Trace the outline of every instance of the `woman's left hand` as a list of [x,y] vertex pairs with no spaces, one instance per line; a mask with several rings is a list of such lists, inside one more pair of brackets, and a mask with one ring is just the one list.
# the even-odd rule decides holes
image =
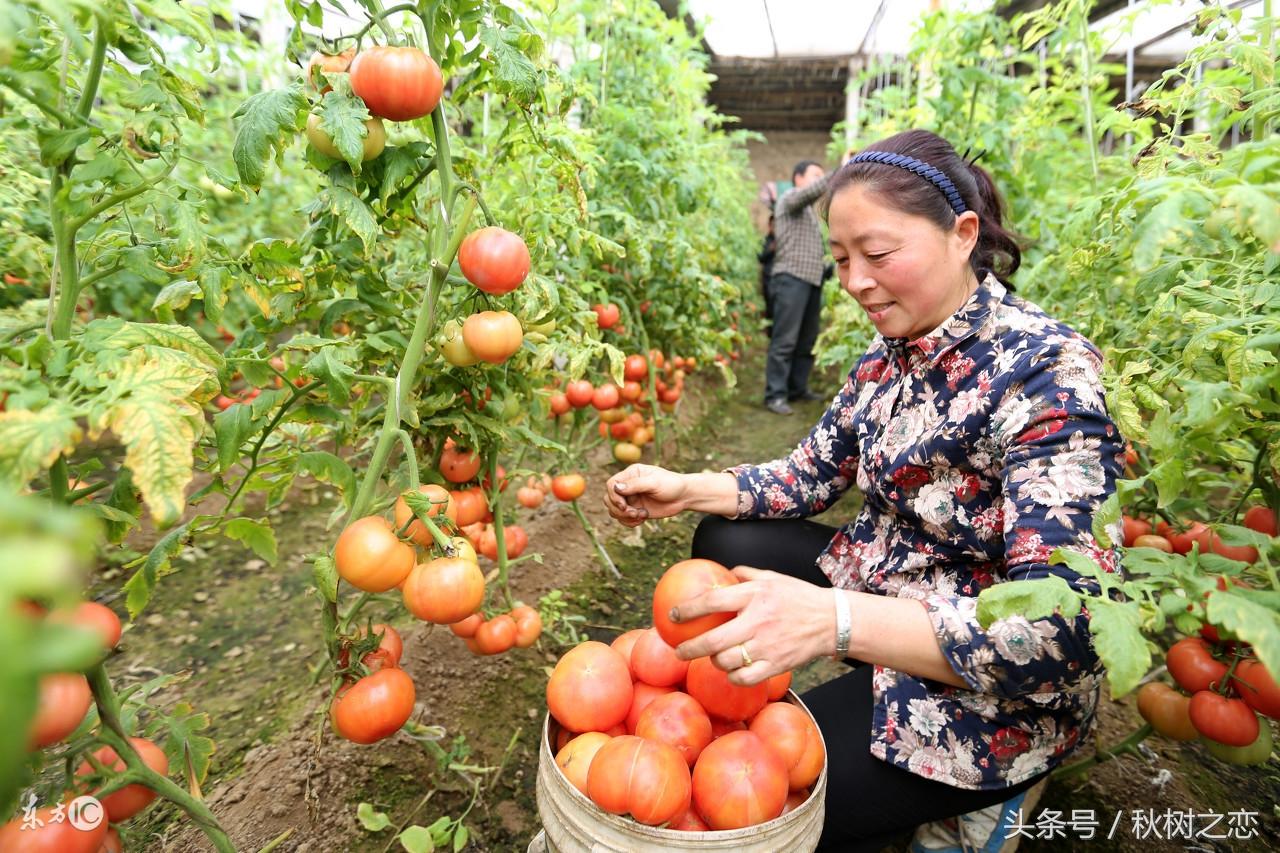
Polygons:
[[753,685],[799,666],[834,650],[835,626],[833,591],[780,573],[738,565],[733,571],[741,583],[715,589],[682,603],[671,611],[673,621],[680,622],[717,612],[736,611],[736,618],[678,646],[677,655],[685,661],[709,655],[717,667],[728,672],[730,683],[746,686]]

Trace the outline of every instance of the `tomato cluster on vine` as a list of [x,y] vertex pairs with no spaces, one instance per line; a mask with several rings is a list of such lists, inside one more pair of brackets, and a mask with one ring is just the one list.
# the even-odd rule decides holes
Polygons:
[[1280,720],[1280,689],[1274,677],[1253,655],[1248,645],[1231,641],[1211,642],[1202,637],[1186,637],[1174,643],[1166,654],[1167,671],[1183,693],[1161,682],[1146,683],[1138,692],[1138,709],[1143,718],[1160,734],[1178,741],[1201,740],[1212,754],[1225,762],[1237,764],[1259,764],[1269,760],[1272,746],[1271,727],[1261,716]]
[[[36,816],[42,823],[27,827],[20,818],[0,826],[0,850],[121,850],[118,831],[114,826],[140,813],[158,797],[156,790],[137,782],[99,796],[99,783],[126,769],[125,762],[111,745],[102,745],[80,762],[74,773],[76,783],[64,799],[89,795],[100,803],[105,818],[95,827],[73,826],[68,820],[53,820],[54,811],[66,805],[37,809]],[[36,713],[27,733],[30,750],[47,749],[63,742],[81,727],[88,717],[94,699],[88,679],[78,671],[45,674],[39,680]],[[47,610],[35,602],[25,602],[13,618],[43,619],[89,631],[98,636],[103,657],[117,647],[123,632],[119,617],[106,605],[85,600],[73,608]],[[163,749],[146,737],[128,737],[129,744],[151,771],[166,777],[170,763]]]
[[559,727],[554,736],[555,761],[565,779],[605,812],[630,816],[640,823],[687,831],[739,829],[769,821],[803,804],[826,764],[825,748],[818,727],[801,705],[786,700],[792,673],[786,672],[751,687],[737,686],[707,657],[686,661],[677,657],[674,646],[728,620],[733,614],[716,614],[676,625],[665,618],[671,604],[737,580],[725,567],[707,560],[686,560],[669,567],[654,592],[654,627],[627,631],[608,645],[595,641],[583,642],[559,658],[546,687],[548,710]]

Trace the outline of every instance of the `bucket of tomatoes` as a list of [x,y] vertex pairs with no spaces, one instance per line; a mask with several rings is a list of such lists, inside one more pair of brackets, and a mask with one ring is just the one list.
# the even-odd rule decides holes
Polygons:
[[822,830],[826,780],[826,748],[815,720],[790,688],[790,672],[750,687],[735,686],[707,657],[684,662],[675,656],[674,645],[714,626],[672,626],[661,617],[669,610],[663,590],[673,585],[667,579],[732,573],[706,560],[687,560],[672,566],[655,591],[655,626],[626,632],[609,644],[589,640],[568,651],[558,661],[547,684],[548,712],[543,730],[536,790],[543,831],[529,849],[555,852],[693,850],[806,851],[815,849]]

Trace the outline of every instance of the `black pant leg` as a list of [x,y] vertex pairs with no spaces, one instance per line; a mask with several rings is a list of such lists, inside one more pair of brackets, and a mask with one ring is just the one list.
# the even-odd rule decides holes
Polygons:
[[732,521],[719,516],[707,515],[699,524],[694,534],[691,550],[693,557],[714,560],[729,568],[742,565],[784,573],[823,587],[831,587],[831,582],[816,565],[816,560],[837,532],[837,528],[804,519],[752,520]]
[[809,295],[812,285],[792,275],[782,273],[772,277],[770,281],[773,311],[773,327],[766,359],[766,378],[765,399],[786,398],[792,367]]
[[873,705],[872,683],[873,667],[864,665],[805,693],[802,698],[820,726],[828,753],[828,782],[824,828],[819,850],[823,853],[848,853],[877,850],[920,824],[951,817],[1000,803],[1033,786],[1044,777],[1038,777],[1008,788],[989,791],[966,790],[930,780],[876,758],[869,753]]
[[814,348],[819,334],[821,313],[823,302],[823,287],[810,287],[796,342],[788,384],[788,396],[794,398],[808,391],[809,378],[814,364]]

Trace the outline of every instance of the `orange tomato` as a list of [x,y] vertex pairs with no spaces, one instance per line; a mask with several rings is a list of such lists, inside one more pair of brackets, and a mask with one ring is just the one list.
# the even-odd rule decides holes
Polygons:
[[617,652],[600,642],[586,641],[568,651],[556,664],[548,681],[546,692],[548,708],[557,721],[572,731],[604,731],[624,721],[630,709],[634,691],[628,665]]
[[459,557],[441,557],[413,568],[403,586],[403,597],[406,608],[419,619],[438,624],[452,624],[460,621],[476,611],[483,602],[485,586],[484,577],[475,562]]
[[[395,505],[395,527],[398,531],[412,518],[414,518],[407,531],[407,535],[415,542],[424,547],[431,547],[434,543],[432,536],[423,523],[415,518],[409,506],[402,496],[397,498]],[[429,484],[420,486],[418,491],[427,496],[433,505],[428,513],[429,517],[437,518],[442,514],[452,522],[457,523],[457,511],[449,491],[438,485]]]
[[412,547],[400,541],[396,536],[389,522],[381,516],[368,516],[351,523],[340,535],[335,546],[334,557],[337,570],[341,578],[357,588],[367,592],[384,592],[400,585],[413,567],[414,555]]

